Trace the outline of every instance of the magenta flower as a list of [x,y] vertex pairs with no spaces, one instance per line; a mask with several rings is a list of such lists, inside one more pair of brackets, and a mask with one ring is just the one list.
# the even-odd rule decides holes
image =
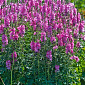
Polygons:
[[41,42],[48,40],[46,38],[46,33],[45,32],[41,32]]
[[15,32],[15,28],[8,30],[12,32],[9,33],[10,36],[10,39],[14,39]]
[[9,33],[10,37],[10,39],[17,40],[18,40],[19,36],[17,31],[15,34],[15,28],[8,30],[12,32]]
[[27,12],[26,5],[27,4],[24,4],[20,6],[19,9],[20,15],[21,15],[25,16]]
[[6,64],[7,69],[11,69],[11,62],[12,61],[8,60],[7,59]]
[[2,44],[3,42],[2,47],[6,47],[4,46],[8,44],[8,40],[6,35],[4,33],[2,36]]
[[19,36],[17,32],[14,36],[13,40],[18,40]]
[[0,7],[0,20],[2,17],[2,9]]
[[39,42],[36,42],[35,45],[35,52],[38,52],[41,48],[41,46]]
[[71,44],[71,49],[75,48],[74,47],[74,42],[69,43]]
[[8,15],[10,22],[13,22],[13,15],[14,14],[10,13]]
[[31,41],[30,45],[32,50],[36,52],[39,52],[40,48],[41,50],[41,46],[38,39],[36,43],[33,41]]
[[63,46],[62,35],[63,34],[57,34],[56,36],[58,39],[58,46],[61,45],[59,46]]
[[56,41],[55,37],[51,37],[50,40],[53,44],[54,41],[55,43]]
[[13,58],[14,55],[14,58],[17,58],[17,53],[14,51],[11,56]]
[[30,45],[32,50],[33,50],[34,52],[35,48],[36,45],[34,41],[31,41]]
[[84,34],[83,39],[85,42],[85,36]]
[[67,43],[67,41],[68,35],[64,33],[62,35],[62,39],[63,43]]
[[3,5],[4,1],[7,1],[5,0],[0,0],[0,6]]
[[80,59],[76,56],[74,55],[71,57],[69,58],[73,60],[74,59],[75,59],[77,63],[79,60]]
[[1,52],[4,52],[5,48],[1,48]]
[[75,59],[77,63],[79,60],[79,58],[77,57]]
[[77,22],[77,17],[73,17],[72,21],[72,25],[75,26]]
[[14,14],[13,15],[13,23],[17,22],[17,13],[16,13]]
[[4,25],[2,23],[0,26],[0,34],[2,34],[4,30]]
[[[5,6],[2,10],[2,15],[4,18],[8,17],[6,13],[8,12],[7,8]],[[8,18],[8,20],[9,20],[9,19]]]
[[61,31],[63,28],[63,24],[61,23],[60,22],[57,26],[57,31]]
[[78,32],[74,32],[73,36],[75,36],[73,37],[77,39],[78,37]]
[[51,62],[52,60],[52,54],[51,50],[49,52],[48,50],[46,54],[47,60],[48,58]]
[[82,23],[79,23],[79,32],[83,32],[84,28],[84,23],[80,22]]
[[29,0],[24,0],[25,3],[29,2],[27,1]]
[[17,28],[19,31],[20,36],[23,37],[25,33],[25,25],[21,25],[18,27]]
[[59,71],[59,65],[55,65],[55,72]]
[[79,48],[80,46],[80,42],[77,42],[76,47]]
[[68,54],[68,52],[71,52],[71,44],[67,44],[66,47],[66,54]]
[[77,9],[75,8],[74,7],[73,12],[74,16],[77,15]]
[[53,48],[53,50],[57,49],[58,47],[56,44]]
[[36,35],[36,32],[34,32],[34,35]]
[[71,53],[72,55],[74,51],[72,50],[74,49],[71,49]]
[[61,4],[61,0],[57,0],[57,7],[60,7]]
[[79,23],[81,18],[80,12],[79,14],[78,12],[77,19],[77,23]]
[[10,20],[8,16],[5,16],[4,21],[5,28],[10,26]]

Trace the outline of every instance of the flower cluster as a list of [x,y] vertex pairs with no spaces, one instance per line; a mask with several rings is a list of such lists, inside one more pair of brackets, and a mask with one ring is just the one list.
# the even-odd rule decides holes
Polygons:
[[[15,63],[17,61],[16,57],[17,59],[17,55],[15,51],[14,51],[11,56],[12,59],[12,64],[13,62],[13,58]],[[11,69],[11,61],[9,59],[8,61],[7,59],[6,64],[7,69]]]
[[45,32],[41,32],[41,42],[48,40],[46,38],[46,33]]
[[80,42],[77,42],[76,47],[79,48],[80,46]]
[[18,27],[17,28],[19,31],[20,36],[23,37],[25,33],[25,25],[21,25]]
[[76,56],[74,55],[71,57],[69,58],[73,60],[74,59],[75,59],[77,63],[79,60],[80,59]]
[[2,47],[6,47],[4,46],[8,44],[8,40],[6,35],[4,33],[2,36],[2,44],[3,42]]
[[18,33],[15,33],[15,28],[8,30],[12,32],[9,33],[10,37],[10,39],[17,40],[18,40],[19,36],[18,37]]
[[46,54],[47,60],[48,58],[51,62],[52,60],[52,54],[51,50],[49,52],[48,50]]
[[7,69],[11,69],[11,62],[12,61],[8,60],[7,59],[6,64]]
[[59,65],[55,65],[55,72],[59,71]]
[[0,34],[3,34],[4,29],[4,25],[2,23],[0,26]]
[[36,52],[40,52],[39,51],[41,48],[41,46],[39,42],[36,42],[36,43],[33,41],[31,41],[30,45],[32,50]]

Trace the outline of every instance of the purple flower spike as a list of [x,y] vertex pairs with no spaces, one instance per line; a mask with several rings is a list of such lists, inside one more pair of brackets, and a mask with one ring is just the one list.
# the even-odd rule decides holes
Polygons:
[[59,65],[55,65],[55,72],[59,71]]
[[48,58],[51,62],[52,60],[52,52],[51,51],[47,51],[46,58],[47,56],[47,60]]
[[79,48],[80,46],[80,42],[77,42],[76,47]]
[[6,64],[7,69],[11,69],[11,62],[12,61],[8,60],[7,59]]
[[13,52],[11,57],[13,58],[14,55],[14,58],[17,58],[17,56],[16,52]]

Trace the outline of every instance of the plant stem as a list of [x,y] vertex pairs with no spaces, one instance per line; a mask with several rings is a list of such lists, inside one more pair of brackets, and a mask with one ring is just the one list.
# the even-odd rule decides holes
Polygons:
[[45,65],[45,78],[46,76],[46,63]]
[[35,79],[35,55],[34,57],[33,63],[34,65],[34,81]]
[[[56,51],[54,50],[55,62],[55,66],[56,64],[56,56],[55,55]],[[56,85],[57,85],[57,83],[56,72],[55,73],[55,77]],[[57,62],[58,62],[58,61],[57,60]]]
[[38,76],[39,74],[39,54],[38,56]]
[[11,75],[11,85],[12,85],[12,74],[13,66],[12,64]]
[[49,79],[49,62],[48,64],[48,81]]
[[[43,57],[45,69],[45,78],[46,76],[46,59]],[[45,48],[45,44],[44,47],[44,51],[47,50]],[[43,53],[44,53],[45,52],[43,52]]]
[[11,71],[11,85],[12,85],[12,69]]

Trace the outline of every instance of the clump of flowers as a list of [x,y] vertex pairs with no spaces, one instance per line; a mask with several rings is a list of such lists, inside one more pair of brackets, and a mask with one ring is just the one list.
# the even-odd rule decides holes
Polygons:
[[77,42],[76,47],[79,48],[80,46],[80,42]]
[[7,59],[6,64],[7,69],[9,69],[10,71],[11,67],[11,62],[12,61],[8,60]]
[[71,59],[74,60],[72,59],[76,60],[77,63],[79,60],[80,59],[76,56],[74,55],[69,58]]
[[2,36],[2,44],[3,42],[2,47],[6,47],[4,46],[8,44],[8,40],[6,35],[4,33]]
[[[15,63],[17,60],[17,53],[14,51],[11,56],[12,59],[12,64],[13,62],[13,58]],[[7,69],[9,69],[10,71],[11,67],[11,61],[9,59],[8,61],[7,59],[6,64]]]
[[0,34],[2,34],[4,30],[4,24],[1,24],[0,27]]
[[51,37],[50,40],[53,44],[54,41],[55,43],[56,41],[55,37]]
[[46,54],[47,60],[48,58],[51,62],[52,60],[52,54],[51,50],[49,52],[48,50]]
[[9,35],[10,35],[10,39],[14,40],[18,40],[19,36],[17,32],[15,32],[15,28],[8,30],[11,31]]
[[39,52],[40,48],[41,50],[41,46],[39,42],[39,41],[35,43],[34,41],[31,41],[30,45],[32,50],[36,52]]
[[18,27],[17,28],[19,31],[20,36],[23,37],[25,33],[25,25],[21,25]]
[[41,32],[41,42],[48,40],[46,38],[46,33],[45,32]]

